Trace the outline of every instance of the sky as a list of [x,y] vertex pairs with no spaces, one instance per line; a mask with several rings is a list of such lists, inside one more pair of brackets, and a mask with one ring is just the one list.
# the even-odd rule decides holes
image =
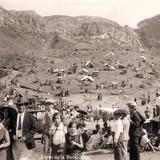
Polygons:
[[128,25],[128,26],[136,28],[137,23],[144,19],[149,18],[158,14],[160,14],[160,0],[0,0],[0,6],[8,10],[33,10],[35,11],[42,16],[55,15],[82,16],[80,15],[96,16],[106,18],[115,21],[121,25]]

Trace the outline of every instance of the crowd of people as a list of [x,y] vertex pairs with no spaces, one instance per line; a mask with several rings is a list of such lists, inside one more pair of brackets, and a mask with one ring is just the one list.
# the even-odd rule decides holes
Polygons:
[[[103,127],[97,122],[95,128],[90,129],[85,122],[85,118],[81,121],[77,111],[79,110],[79,106],[73,106],[72,102],[67,103],[61,102],[55,105],[51,105],[45,108],[44,116],[41,117],[43,121],[41,144],[43,146],[42,153],[44,159],[50,159],[54,160],[59,159],[73,160],[82,159],[82,152],[98,150],[99,149],[112,149],[114,152],[114,160],[128,160],[128,152],[129,154],[130,160],[140,160],[140,151],[150,150],[154,152],[156,151],[160,151],[160,131],[156,134],[154,142],[151,142],[150,138],[147,131],[144,126],[146,119],[150,118],[150,110],[146,106],[145,115],[144,117],[137,109],[137,103],[134,99],[134,101],[127,103],[128,109],[123,109],[120,107],[114,111],[112,115],[109,115],[108,119],[103,122]],[[0,160],[13,160],[32,159],[36,145],[34,136],[37,131],[37,125],[35,119],[34,114],[29,113],[26,109],[28,104],[21,99],[21,100],[17,102],[14,109],[17,111],[17,114],[11,114],[7,107],[0,111]],[[155,111],[155,116],[159,116],[160,101],[159,100],[160,95],[157,91],[157,97]],[[92,108],[88,107],[87,109],[92,113]],[[104,114],[98,113],[102,116]]]

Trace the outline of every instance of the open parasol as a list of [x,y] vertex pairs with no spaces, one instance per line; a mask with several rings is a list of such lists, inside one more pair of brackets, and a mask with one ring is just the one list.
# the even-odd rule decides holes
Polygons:
[[78,110],[77,112],[82,115],[88,115],[88,113],[86,111],[82,110]]

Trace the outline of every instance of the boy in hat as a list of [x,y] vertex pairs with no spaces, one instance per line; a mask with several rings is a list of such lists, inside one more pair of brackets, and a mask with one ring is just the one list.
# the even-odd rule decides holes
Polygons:
[[114,112],[115,126],[113,130],[114,132],[114,159],[117,160],[121,160],[122,158],[122,150],[121,146],[122,147],[120,139],[121,135],[123,131],[123,126],[121,118],[121,111],[119,110],[117,110]]

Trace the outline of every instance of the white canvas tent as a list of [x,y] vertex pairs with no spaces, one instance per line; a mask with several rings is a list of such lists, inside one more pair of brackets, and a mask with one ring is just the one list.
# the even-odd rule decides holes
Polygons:
[[48,99],[44,102],[48,103],[52,103],[53,104],[57,101],[54,99]]
[[81,81],[87,81],[94,82],[94,79],[90,76],[83,76],[85,77],[81,78]]

